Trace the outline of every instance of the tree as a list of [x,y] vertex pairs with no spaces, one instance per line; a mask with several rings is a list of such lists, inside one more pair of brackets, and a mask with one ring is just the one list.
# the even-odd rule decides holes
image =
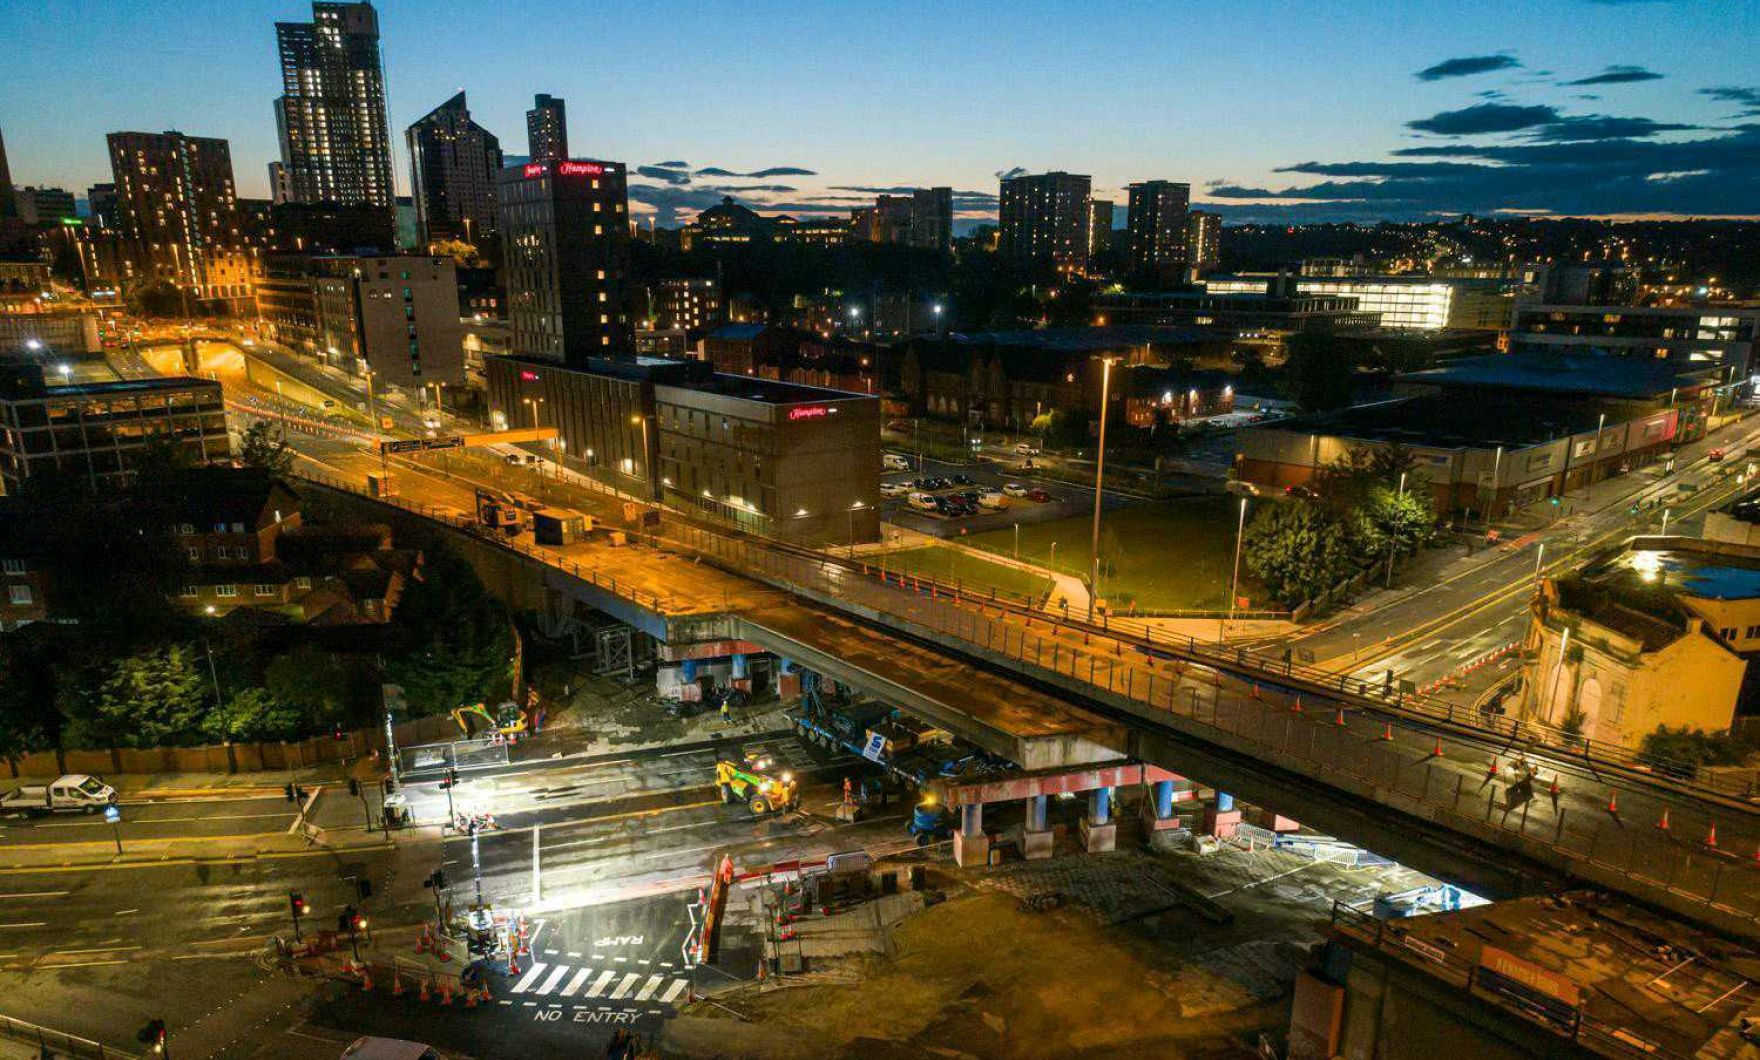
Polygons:
[[1287,365],[1291,396],[1305,412],[1327,411],[1347,406],[1351,402],[1354,364],[1349,347],[1330,334],[1303,332],[1290,336],[1286,343],[1289,353]]
[[1316,504],[1305,500],[1276,502],[1261,508],[1246,528],[1242,546],[1249,570],[1281,600],[1292,607],[1311,598],[1348,577],[1354,570],[1343,528]]
[[1410,449],[1396,443],[1384,447],[1354,447],[1323,467],[1315,483],[1321,505],[1346,526],[1352,550],[1362,559],[1385,561],[1391,548],[1393,555],[1409,555],[1433,538],[1436,520],[1430,483]]
[[246,428],[241,437],[240,458],[244,466],[263,469],[278,477],[286,477],[291,474],[295,458],[294,451],[285,438],[285,432],[267,420],[257,420]]
[[222,706],[208,712],[201,722],[202,731],[212,739],[227,741],[256,741],[296,737],[308,730],[307,720],[300,710],[282,702],[264,688],[246,688],[236,694]]
[[1434,536],[1436,521],[1429,490],[1400,492],[1394,488],[1376,484],[1352,514],[1348,523],[1350,546],[1359,556],[1368,559],[1385,561],[1389,555],[1400,556],[1413,554]]
[[365,690],[355,668],[349,666],[337,653],[323,650],[312,643],[303,643],[269,661],[264,673],[263,684],[267,693],[302,717],[311,729],[323,728],[339,722],[352,721],[355,712],[351,709],[361,701]]
[[1640,748],[1643,758],[1652,762],[1695,766],[1704,765],[1738,765],[1744,762],[1750,750],[1728,732],[1710,732],[1685,726],[1677,728],[1663,725],[1642,737]]
[[208,686],[188,645],[178,644],[148,649],[99,664],[83,682],[64,683],[62,708],[69,720],[66,742],[75,746],[124,746],[147,747],[187,740],[200,731],[203,708],[209,704]]
[[503,606],[485,591],[471,567],[444,545],[426,549],[427,560],[421,580],[412,584],[400,603],[388,634],[384,659],[385,681],[402,687],[407,701],[419,716],[448,711],[462,704],[498,699],[510,691],[514,651],[512,623]]

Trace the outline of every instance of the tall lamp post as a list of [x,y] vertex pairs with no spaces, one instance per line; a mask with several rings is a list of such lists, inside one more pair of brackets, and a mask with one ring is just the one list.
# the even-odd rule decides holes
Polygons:
[[[1389,546],[1385,587],[1390,588],[1397,539],[1394,530],[1390,527],[1389,534]],[[1396,499],[1396,504],[1393,515],[1396,521],[1400,518],[1400,506],[1399,502],[1403,502],[1403,496],[1408,474],[1402,471],[1400,478]]]
[[[378,411],[376,393],[374,385],[374,371],[369,367],[365,373],[369,411],[372,421],[372,432],[375,437],[379,436],[381,429],[381,421]],[[388,453],[381,438],[379,446],[380,450],[382,475],[389,477],[388,458]]]
[[1114,358],[1104,356],[1101,360],[1102,366],[1102,386],[1091,540],[1091,576],[1089,590],[1088,621],[1093,622],[1098,595],[1100,562],[1100,520],[1102,507],[1104,459],[1109,392],[1110,368]]
[[1239,597],[1238,590],[1240,566],[1244,533],[1244,523],[1248,505],[1248,497],[1242,496],[1240,500],[1237,528],[1237,535],[1228,605],[1228,613],[1230,620],[1234,617]]
[[[643,414],[636,414],[631,417],[631,424],[639,426],[641,439],[641,457],[640,466],[644,479],[651,481],[651,477],[647,473],[649,450],[647,416]],[[654,492],[651,488],[648,492],[650,500],[654,499]],[[635,466],[632,462],[632,474]]]

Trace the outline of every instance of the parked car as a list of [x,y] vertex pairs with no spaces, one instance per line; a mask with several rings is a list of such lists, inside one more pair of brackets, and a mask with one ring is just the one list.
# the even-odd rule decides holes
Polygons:
[[1051,494],[1046,490],[1042,488],[1035,488],[1027,493],[1027,499],[1039,503],[1045,503],[1050,502],[1053,498]]
[[882,459],[884,469],[889,470],[905,471],[909,469],[909,462],[904,456],[893,453],[884,453]]
[[880,491],[883,496],[894,497],[906,495],[911,491],[911,487],[906,483],[892,482],[881,482]]
[[909,503],[911,507],[924,511],[934,511],[938,509],[937,499],[927,493],[916,492],[909,495]]
[[977,500],[977,504],[982,508],[997,510],[1005,509],[1009,503],[1001,491],[993,489],[986,489],[979,492]]
[[1710,450],[1707,456],[1708,461],[1713,462],[1720,462],[1725,459],[1725,450],[1721,447],[1717,447]]
[[968,486],[973,484],[973,480],[969,477],[963,474],[956,474],[951,476],[950,480],[953,485]]
[[1025,455],[1038,455],[1041,451],[1040,447],[1029,442],[1022,442],[1014,445],[1014,452]]
[[1013,497],[1027,497],[1030,491],[1029,487],[1020,483],[1011,482],[1006,484],[1002,487],[1002,491],[1006,496]]

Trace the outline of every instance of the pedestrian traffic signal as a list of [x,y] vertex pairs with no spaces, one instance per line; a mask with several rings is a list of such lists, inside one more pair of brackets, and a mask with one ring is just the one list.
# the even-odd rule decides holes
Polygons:
[[437,870],[423,881],[423,886],[430,889],[443,890],[447,887],[447,880],[443,870]]
[[302,893],[295,891],[289,891],[290,909],[293,917],[297,919],[310,913],[310,906],[304,899]]

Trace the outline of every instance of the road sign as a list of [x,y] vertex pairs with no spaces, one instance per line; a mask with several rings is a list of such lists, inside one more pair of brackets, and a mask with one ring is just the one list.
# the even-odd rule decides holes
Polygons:
[[115,824],[121,820],[120,808],[114,805],[110,805],[105,808],[104,812],[105,820],[109,823]]
[[882,762],[886,743],[886,736],[882,733],[869,733],[867,742],[862,751],[863,757],[878,763]]
[[392,440],[381,442],[381,449],[388,454],[401,454],[429,450],[460,448],[465,446],[467,440],[462,436],[450,436],[443,438]]
[[387,453],[398,454],[419,451],[425,446],[421,440],[396,440],[382,443],[382,447]]
[[465,444],[465,438],[461,436],[452,436],[448,437],[429,439],[424,442],[424,449],[441,449],[462,448]]

